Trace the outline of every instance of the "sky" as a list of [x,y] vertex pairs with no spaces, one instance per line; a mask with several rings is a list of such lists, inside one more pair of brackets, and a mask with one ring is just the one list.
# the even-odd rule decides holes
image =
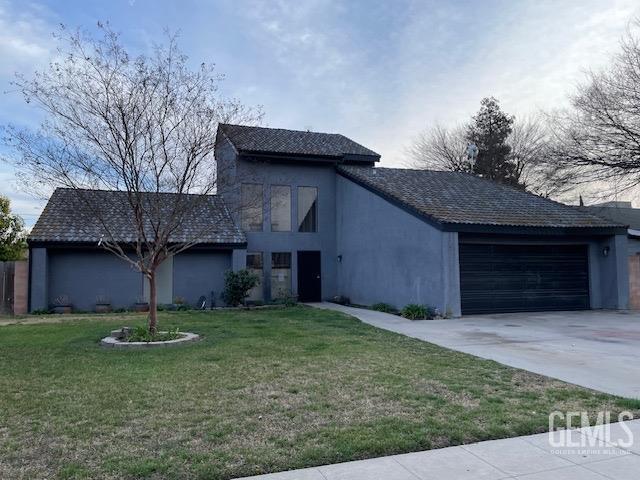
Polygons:
[[[36,128],[40,117],[31,105],[25,104],[9,83],[17,71],[27,75],[45,67],[57,47],[52,35],[60,24],[94,30],[98,21],[108,21],[133,53],[144,53],[163,38],[164,29],[180,32],[180,46],[195,65],[210,61],[225,77],[221,91],[249,105],[261,105],[265,111],[264,126],[341,133],[382,154],[381,166],[406,166],[406,148],[417,134],[437,122],[449,125],[465,121],[478,110],[481,97],[496,96],[506,112],[522,116],[567,105],[569,95],[587,71],[603,68],[618,49],[618,43],[629,22],[640,15],[640,3],[636,0],[506,0],[396,1],[348,0],[199,0],[22,1],[0,0],[0,125],[11,124]],[[12,165],[0,164],[0,194],[10,196],[14,212],[21,214],[30,227],[45,203],[20,191]]]

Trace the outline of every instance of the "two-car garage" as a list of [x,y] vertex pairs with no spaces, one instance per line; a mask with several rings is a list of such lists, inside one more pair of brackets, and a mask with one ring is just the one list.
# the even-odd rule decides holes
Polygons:
[[589,265],[587,244],[512,244],[490,243],[461,243],[459,247],[461,307],[463,315],[468,314],[554,310],[577,310],[590,308],[589,289]]

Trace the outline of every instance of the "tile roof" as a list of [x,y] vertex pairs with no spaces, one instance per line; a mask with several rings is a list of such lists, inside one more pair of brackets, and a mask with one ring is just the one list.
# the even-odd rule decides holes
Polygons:
[[572,228],[579,227],[613,228],[622,227],[618,223],[584,212],[572,207],[469,174],[455,172],[352,166],[339,166],[338,170],[345,176],[381,194],[438,223],[457,226],[466,225]]
[[[29,242],[98,242],[102,237],[109,238],[107,230],[97,218],[103,218],[108,229],[116,240],[122,242],[136,242],[133,214],[125,191],[88,190],[79,190],[59,188],[54,192],[28,237]],[[212,195],[202,196],[188,196],[203,200],[194,203],[195,208],[189,215],[185,215],[182,224],[170,237],[170,242],[185,243],[194,241],[211,244],[225,243],[234,244],[247,242],[245,236],[235,224],[227,208],[220,197]],[[152,218],[161,218],[173,209],[178,195],[171,193],[145,193],[149,206],[160,206],[159,214]],[[149,225],[147,234],[152,238],[152,231]],[[151,201],[160,196],[160,202]]]
[[632,229],[636,230],[640,230],[640,209],[628,207],[608,206],[595,205],[591,206],[587,206],[577,207],[581,210],[600,217],[628,226]]
[[314,156],[340,158],[370,162],[379,160],[380,155],[369,149],[340,134],[335,134],[259,127],[224,124],[219,124],[219,130],[225,135],[238,151],[245,153],[253,153],[302,156]]

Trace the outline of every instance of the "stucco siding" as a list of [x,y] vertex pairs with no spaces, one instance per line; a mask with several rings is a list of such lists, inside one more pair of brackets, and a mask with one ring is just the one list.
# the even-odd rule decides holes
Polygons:
[[[321,267],[322,299],[329,299],[336,294],[336,175],[334,165],[322,165],[306,164],[298,165],[248,161],[239,159],[235,170],[237,186],[243,183],[259,184],[263,186],[263,227],[261,232],[245,232],[247,239],[247,253],[261,252],[263,256],[264,292],[267,300],[276,296],[277,292],[272,292],[271,283],[271,254],[275,252],[291,252],[291,283],[292,293],[296,296],[298,275],[297,262],[297,251],[313,250],[321,252]],[[270,194],[272,185],[291,186],[291,232],[271,232]],[[316,232],[297,232],[298,187],[318,187],[318,223]],[[228,193],[226,197],[238,224],[240,222],[237,196],[231,186],[223,186],[224,191]]]
[[48,306],[51,306],[56,298],[61,295],[67,295],[75,310],[94,311],[97,295],[109,297],[113,308],[123,308],[130,307],[142,293],[143,285],[143,276],[129,264],[123,260],[108,252],[98,250],[66,249],[48,249]]
[[337,253],[342,257],[338,267],[338,292],[357,304],[369,305],[379,302],[386,302],[400,308],[409,303],[428,304],[454,317],[460,314],[459,285],[457,254],[458,249],[457,234],[453,232],[443,232],[364,188],[343,177],[337,176]]
[[188,251],[174,257],[173,268],[173,289],[174,297],[182,297],[190,305],[196,305],[199,298],[205,295],[208,306],[213,291],[217,306],[221,304],[220,295],[224,288],[224,273],[232,268],[232,251]]

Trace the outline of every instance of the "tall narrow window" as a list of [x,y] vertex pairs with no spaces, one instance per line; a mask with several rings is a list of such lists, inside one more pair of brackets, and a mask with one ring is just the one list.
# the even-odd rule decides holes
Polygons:
[[261,252],[257,252],[255,253],[247,253],[246,258],[246,267],[248,271],[255,274],[259,277],[259,281],[257,285],[250,290],[247,300],[253,302],[260,302],[264,300],[263,287],[263,257]]
[[271,218],[271,231],[291,231],[291,188],[288,186],[271,186],[270,210]]
[[291,295],[291,252],[272,252],[271,279],[271,296],[273,299],[286,297]]
[[262,231],[263,227],[263,187],[259,184],[241,184],[241,219],[242,229],[245,231]]
[[317,203],[318,191],[316,187],[298,187],[298,232],[317,232]]

